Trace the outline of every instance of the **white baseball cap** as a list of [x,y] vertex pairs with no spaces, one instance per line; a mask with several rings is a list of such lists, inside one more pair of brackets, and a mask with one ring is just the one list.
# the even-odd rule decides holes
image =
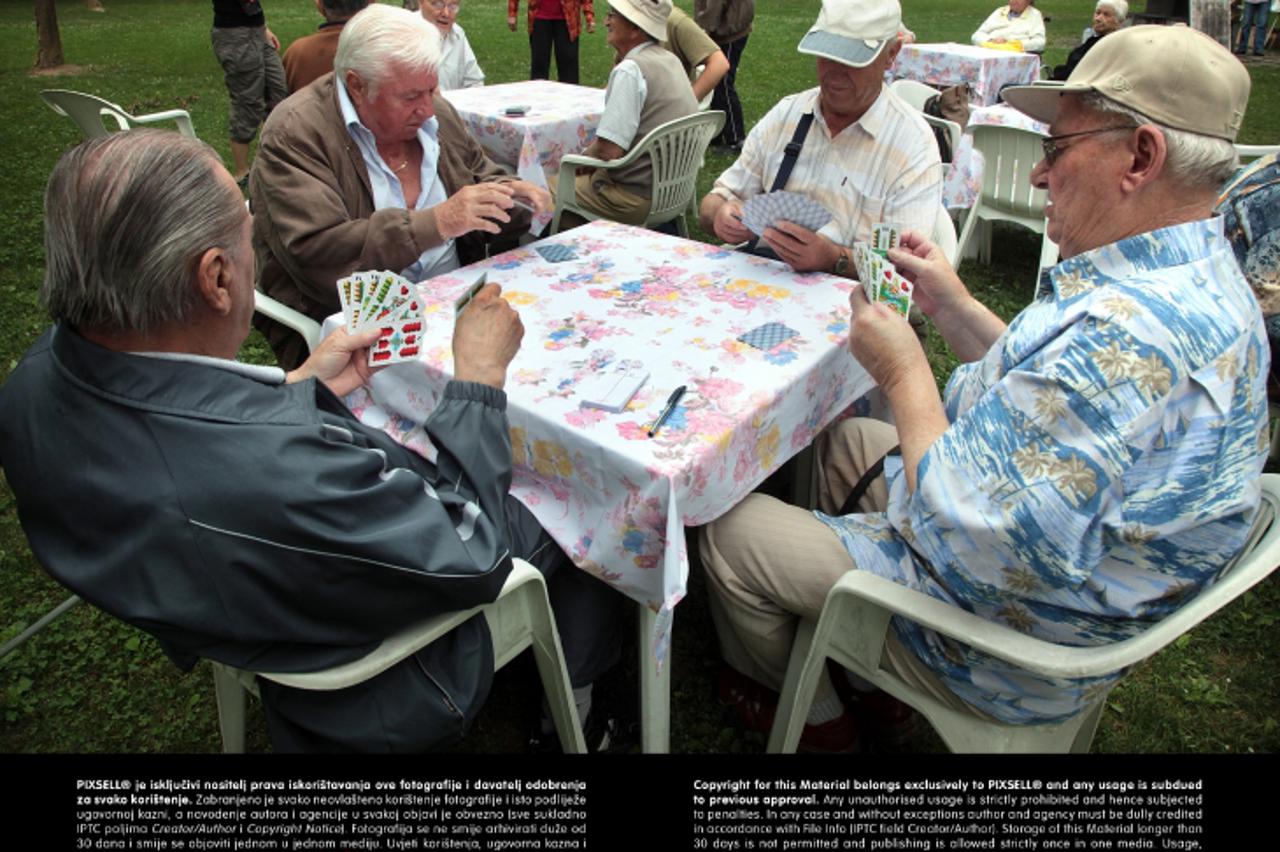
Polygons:
[[897,38],[901,25],[901,8],[898,0],[824,0],[817,21],[797,46],[799,52],[826,58],[854,68],[864,67],[876,59],[886,44]]
[[609,0],[610,8],[657,41],[665,41],[667,37],[667,21],[672,9],[672,0]]

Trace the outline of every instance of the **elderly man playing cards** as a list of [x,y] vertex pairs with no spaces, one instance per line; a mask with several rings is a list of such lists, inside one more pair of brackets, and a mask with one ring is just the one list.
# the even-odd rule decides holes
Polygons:
[[[962,361],[940,399],[929,363],[905,321],[858,289],[852,294],[851,351],[882,387],[897,426],[854,419],[821,442],[821,511],[814,513],[754,495],[704,531],[702,549],[724,654],[736,674],[724,690],[746,708],[761,707],[783,678],[798,615],[816,619],[828,589],[848,569],[871,571],[989,619],[1056,643],[1081,646],[1112,642],[1142,631],[1206,587],[1245,544],[1260,498],[1260,474],[1267,449],[1267,346],[1261,314],[1212,210],[1219,188],[1236,164],[1233,143],[1249,98],[1250,77],[1224,47],[1189,27],[1140,26],[1112,33],[1084,57],[1063,88],[1017,87],[1003,93],[1009,103],[1051,127],[1032,181],[1048,191],[1048,232],[1065,259],[1042,276],[1035,300],[1007,326],[969,294],[939,250],[914,231],[888,257],[915,285],[915,298]],[[956,709],[1020,725],[1066,718],[1109,679],[1044,679],[897,618],[882,664]],[[812,747],[849,748],[859,725],[867,733],[903,717],[892,701],[848,683],[848,709],[827,681],[820,686],[805,732]],[[846,495],[885,453],[884,471],[857,500]]]
[[[485,243],[501,233],[513,243],[518,232],[528,227],[529,211],[546,212],[551,200],[546,190],[510,176],[488,159],[448,102],[439,97],[437,67],[441,60],[440,31],[419,14],[374,3],[350,19],[341,32],[333,72],[281,103],[265,126],[250,185],[262,290],[285,304],[319,320],[340,310],[335,281],[357,270],[386,269],[418,282],[484,257]],[[306,356],[301,337],[263,317],[255,321],[266,334],[282,366],[292,369]]]
[[[823,0],[818,20],[798,45],[799,52],[815,56],[819,87],[784,98],[749,132],[737,161],[719,177],[699,208],[701,227],[730,244],[760,239],[774,254],[798,271],[830,271],[844,275],[853,272],[851,249],[856,241],[866,241],[875,223],[892,223],[930,232],[941,207],[942,168],[937,145],[923,117],[884,86],[884,75],[900,51],[901,10],[897,0]],[[807,204],[772,204],[782,191],[792,195],[785,201],[804,200]]]
[[[294,372],[235,362],[255,308],[250,216],[236,184],[209,146],[167,131],[139,130],[89,140],[63,156],[50,178],[45,204],[47,272],[40,296],[54,321],[0,387],[0,458],[33,552],[47,570],[83,598],[155,636],[171,659],[186,669],[202,656],[251,670],[312,671],[359,659],[391,633],[432,615],[493,601],[519,555],[547,573],[572,678],[584,688],[617,657],[611,634],[618,594],[570,564],[525,508],[509,497],[512,461],[502,386],[523,333],[520,319],[491,284],[459,316],[452,340],[456,373],[425,428],[439,454],[431,463],[357,420],[339,400],[368,379],[367,350],[378,331],[351,336],[338,329]],[[447,743],[465,730],[488,694],[494,659],[483,617],[470,621],[370,682],[333,692],[304,692],[263,680],[259,684],[272,743],[279,750],[417,751]]]

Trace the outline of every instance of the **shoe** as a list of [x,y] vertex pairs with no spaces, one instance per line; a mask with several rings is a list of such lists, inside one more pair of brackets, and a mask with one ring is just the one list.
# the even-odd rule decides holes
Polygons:
[[[751,732],[768,736],[772,729],[779,697],[777,692],[723,664],[717,680],[717,694],[720,701],[732,707],[742,727]],[[817,754],[855,753],[861,750],[861,742],[854,719],[847,710],[833,720],[818,724],[805,724],[797,750],[804,753]]]
[[1266,54],[1262,51],[1254,51],[1252,55],[1256,57],[1261,57],[1265,55]]
[[900,750],[920,734],[922,719],[916,710],[884,691],[861,692],[851,687],[843,667],[828,658],[828,675],[838,696],[852,715],[859,729],[866,734],[868,745],[876,750],[894,751]]
[[[588,714],[583,731],[588,753],[606,753],[618,743],[620,726],[617,719],[593,708]],[[527,744],[530,751],[537,754],[551,754],[561,751],[561,743],[558,735],[554,729],[549,733],[542,733],[540,719],[528,738]]]
[[1246,53],[1246,49],[1242,47],[1236,48],[1233,52],[1237,55],[1243,55]]

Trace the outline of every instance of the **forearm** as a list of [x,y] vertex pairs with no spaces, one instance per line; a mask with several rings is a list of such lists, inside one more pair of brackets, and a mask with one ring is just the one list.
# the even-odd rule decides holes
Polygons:
[[893,382],[882,386],[881,390],[885,396],[897,426],[901,455],[908,488],[914,494],[917,480],[917,469],[926,452],[948,427],[949,423],[929,364],[921,350],[919,362],[910,371]]
[[722,52],[716,51],[707,58],[703,72],[693,83],[692,87],[695,100],[700,101],[714,89],[728,72],[730,68],[729,62]]
[[967,293],[954,304],[941,309],[930,315],[930,319],[961,362],[971,362],[981,359],[1006,329],[1005,323],[984,305]]

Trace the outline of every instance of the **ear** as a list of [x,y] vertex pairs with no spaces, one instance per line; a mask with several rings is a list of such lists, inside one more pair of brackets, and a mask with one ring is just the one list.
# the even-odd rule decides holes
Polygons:
[[232,303],[233,268],[226,249],[214,247],[206,250],[197,261],[195,286],[201,303],[210,311],[220,316],[225,316],[231,313]]
[[356,72],[352,70],[348,70],[345,74],[343,81],[353,105],[358,108],[364,105],[367,95],[367,88],[365,83]]
[[881,58],[886,69],[892,65],[903,46],[905,38],[901,30],[885,47]]
[[1138,127],[1128,141],[1128,150],[1132,156],[1122,180],[1122,188],[1127,192],[1135,192],[1155,180],[1163,174],[1168,153],[1167,142],[1162,132],[1153,125],[1148,124]]

